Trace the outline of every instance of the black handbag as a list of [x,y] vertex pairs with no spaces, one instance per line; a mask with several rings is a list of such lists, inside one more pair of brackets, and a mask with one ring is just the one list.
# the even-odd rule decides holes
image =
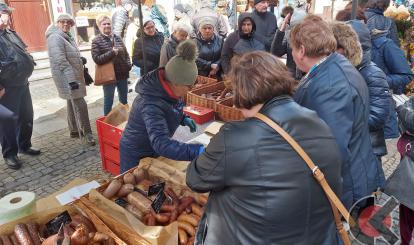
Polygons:
[[414,162],[413,160],[414,156],[414,152],[411,148],[404,156],[395,170],[387,180],[385,186],[384,191],[387,195],[394,196],[399,202],[414,211]]
[[84,68],[84,75],[85,83],[88,87],[89,85],[94,83],[94,81],[90,74],[89,75],[88,69],[85,65]]

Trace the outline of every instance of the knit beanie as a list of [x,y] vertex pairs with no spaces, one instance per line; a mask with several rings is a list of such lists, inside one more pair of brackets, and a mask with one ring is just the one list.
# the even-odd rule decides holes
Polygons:
[[207,16],[203,16],[205,17],[201,17],[198,24],[198,29],[199,29],[205,25],[210,25],[214,27],[215,27],[216,23],[216,20],[214,18]]
[[254,5],[255,5],[265,0],[254,0]]
[[177,47],[177,54],[168,61],[165,67],[165,75],[167,80],[174,84],[179,85],[193,85],[195,82],[198,74],[198,70],[195,62],[197,55],[197,46],[193,40],[185,40],[180,43]]

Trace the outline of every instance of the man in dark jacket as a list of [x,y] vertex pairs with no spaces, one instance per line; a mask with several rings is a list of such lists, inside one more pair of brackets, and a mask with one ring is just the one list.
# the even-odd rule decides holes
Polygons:
[[368,125],[369,109],[369,93],[364,79],[346,58],[335,52],[337,45],[335,38],[328,24],[319,17],[314,15],[309,15],[300,23],[295,26],[291,32],[290,37],[293,57],[298,68],[307,73],[301,81],[294,97],[299,104],[317,112],[320,117],[328,124],[337,141],[343,160],[342,170],[343,186],[343,193],[341,199],[347,208],[360,199],[370,194],[373,190],[368,187],[375,185],[369,181],[366,171],[361,171],[370,166],[377,166],[377,159],[373,153],[370,141]]
[[134,101],[130,112],[128,121],[120,141],[120,165],[122,173],[137,165],[142,158],[149,157],[165,156],[170,159],[188,161],[193,159],[205,149],[201,144],[188,144],[172,139],[172,137],[179,125],[188,126],[191,132],[196,132],[196,123],[182,112],[184,104],[182,98],[188,91],[190,86],[194,84],[197,76],[197,68],[195,63],[196,55],[196,44],[191,40],[181,42],[177,49],[177,55],[170,60],[165,67],[157,69],[143,76],[135,88],[138,95]]
[[[374,152],[378,159],[378,162],[373,161],[366,164],[367,167],[365,169],[367,178],[372,185],[368,187],[371,191],[384,184],[385,178],[381,162],[381,156],[386,155],[387,152],[384,135],[384,126],[389,114],[389,105],[391,96],[384,72],[372,62],[370,57],[371,41],[369,31],[365,24],[359,21],[353,20],[350,25],[342,22],[334,22],[330,24],[337,42],[338,47],[337,52],[345,56],[359,71],[366,81],[369,93],[369,118],[368,122],[372,147]],[[358,30],[358,35],[354,30]]]
[[240,55],[247,52],[257,50],[265,50],[264,44],[256,39],[255,35],[256,25],[250,13],[241,13],[238,19],[238,27],[239,29],[230,34],[225,41],[223,45],[221,56],[221,63],[223,71],[226,75],[230,70],[230,63],[232,58],[236,55]]
[[391,39],[399,48],[400,42],[398,36],[397,27],[394,21],[389,18],[384,16],[384,12],[388,7],[390,3],[390,0],[369,0],[366,5],[365,16],[367,20],[367,25],[369,30],[371,31],[375,29],[380,30],[386,30],[387,32],[386,37]]
[[[390,88],[394,94],[402,94],[404,91],[406,86],[410,83],[414,76],[411,70],[403,52],[391,39],[387,38],[387,31],[375,29],[371,31],[372,43],[372,61],[378,65],[378,67],[382,69],[386,75],[387,81]],[[386,139],[395,138],[399,136],[395,106],[395,105],[391,98],[390,109],[390,115],[388,120],[385,125],[384,134]]]
[[2,123],[0,124],[2,152],[6,164],[12,169],[19,169],[23,163],[17,157],[18,150],[21,153],[31,155],[40,155],[40,150],[32,148],[31,139],[33,127],[33,108],[28,79],[31,75],[33,71],[35,63],[30,55],[26,50],[27,47],[18,35],[14,31],[9,29],[9,15],[13,9],[9,7],[4,3],[0,3],[0,10],[1,14],[0,23],[0,89],[4,95],[0,99],[0,104],[12,112],[17,116],[17,122]]
[[251,14],[252,18],[256,25],[256,38],[264,44],[266,51],[270,50],[273,39],[277,29],[277,21],[275,15],[267,10],[269,6],[269,0],[254,0],[255,8]]

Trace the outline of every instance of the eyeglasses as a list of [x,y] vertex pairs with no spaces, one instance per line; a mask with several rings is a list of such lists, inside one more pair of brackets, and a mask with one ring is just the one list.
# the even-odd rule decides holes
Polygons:
[[145,30],[148,30],[155,29],[155,26],[153,25],[149,26],[144,27]]
[[74,23],[70,20],[60,20],[59,22],[63,24],[73,25],[71,24]]

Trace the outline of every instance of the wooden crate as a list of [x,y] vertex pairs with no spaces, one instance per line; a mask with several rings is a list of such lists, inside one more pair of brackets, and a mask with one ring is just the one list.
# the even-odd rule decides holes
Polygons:
[[214,99],[206,98],[201,95],[204,94],[210,93],[221,90],[224,90],[225,87],[223,82],[218,82],[201,88],[195,89],[187,93],[187,97],[186,104],[189,105],[194,105],[203,107],[211,109],[215,109],[216,100]]
[[217,103],[215,109],[217,117],[221,120],[226,122],[229,121],[237,121],[244,120],[244,117],[241,111],[233,106],[233,98],[231,97],[223,100]]

